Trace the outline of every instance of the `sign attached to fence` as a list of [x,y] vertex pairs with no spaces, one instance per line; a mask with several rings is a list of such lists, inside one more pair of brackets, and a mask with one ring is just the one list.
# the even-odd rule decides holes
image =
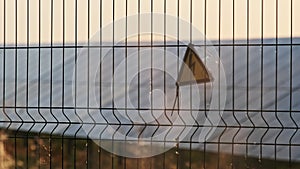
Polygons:
[[203,83],[210,82],[213,80],[205,66],[195,51],[194,52],[193,45],[191,44],[189,44],[185,53],[185,55],[183,61],[177,81],[178,86],[185,85],[196,83]]

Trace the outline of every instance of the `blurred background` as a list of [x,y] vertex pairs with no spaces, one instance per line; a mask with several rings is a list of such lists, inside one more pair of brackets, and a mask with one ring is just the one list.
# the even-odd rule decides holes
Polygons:
[[[0,0],[0,168],[11,168],[225,168],[300,168],[300,135],[299,131],[300,119],[300,80],[299,76],[300,46],[299,0],[111,0]],[[209,124],[217,128],[212,137],[203,143],[195,141],[202,126],[197,123],[182,142],[176,143],[168,152],[147,158],[128,158],[115,155],[103,149],[89,139],[82,129],[77,112],[95,110],[101,118],[101,125],[105,125],[108,119],[117,117],[111,115],[115,108],[101,103],[98,107],[92,107],[89,103],[85,106],[74,105],[72,94],[72,76],[79,50],[85,47],[91,37],[99,35],[99,40],[92,46],[102,54],[113,49],[110,55],[114,58],[127,56],[127,50],[137,51],[141,48],[166,48],[182,58],[186,49],[186,44],[191,43],[208,51],[212,48],[216,51],[225,71],[227,96],[224,110],[219,124]],[[145,14],[149,13],[149,19],[137,20],[135,25],[127,23],[101,33],[102,28],[128,16]],[[153,12],[169,15],[185,21],[204,35],[202,36],[194,32],[190,25],[181,25],[177,22],[171,22],[165,19],[155,20],[151,18]],[[115,46],[119,38],[126,37],[128,31],[143,32],[164,32],[164,36],[134,36]],[[207,117],[208,108],[204,106],[197,110],[187,109],[189,116],[198,113],[202,117]],[[109,97],[100,89],[99,98]],[[100,74],[105,76],[106,72],[100,70]],[[176,37],[166,36],[173,33]],[[99,84],[105,85],[99,78]],[[207,90],[203,84],[199,87]],[[173,70],[178,71],[179,67]]]

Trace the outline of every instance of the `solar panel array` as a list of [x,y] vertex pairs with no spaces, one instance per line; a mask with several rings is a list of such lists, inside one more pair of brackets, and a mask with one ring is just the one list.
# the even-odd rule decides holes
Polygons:
[[[300,69],[299,25],[297,19],[300,15],[296,7],[300,5],[297,0],[282,1],[278,0],[245,0],[241,1],[201,0],[180,1],[138,0],[114,1],[90,0],[86,1],[68,0],[40,0],[16,1],[0,0],[0,134],[0,168],[29,168],[33,167],[54,168],[221,168],[298,168],[300,158],[300,135],[299,131],[300,111],[300,80],[298,73]],[[225,83],[226,101],[223,108],[210,106],[212,90],[216,89],[209,84],[193,84],[180,88],[183,106],[173,105],[176,92],[175,84],[185,52],[190,42],[198,49],[199,58],[206,64],[209,55],[214,55],[222,67],[207,68],[212,72],[219,72],[214,78],[216,85]],[[132,158],[118,156],[97,145],[108,142],[119,144],[129,143],[128,138],[147,139],[160,133],[164,134],[156,140],[163,152],[152,157]],[[206,134],[203,142],[201,133],[207,128],[214,128],[211,135]],[[142,156],[143,152],[133,147],[132,152]],[[226,82],[220,80],[220,70],[224,72]],[[154,93],[157,88],[165,95]],[[173,111],[179,120],[174,120]],[[155,65],[163,71],[153,69]],[[204,36],[199,35],[195,30],[201,32]],[[219,121],[213,122],[216,115]],[[143,71],[146,66],[151,69]],[[191,87],[196,87],[198,93]]]

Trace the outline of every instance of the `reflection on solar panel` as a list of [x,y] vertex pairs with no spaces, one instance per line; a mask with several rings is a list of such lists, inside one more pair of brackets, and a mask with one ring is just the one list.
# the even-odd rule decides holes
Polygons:
[[46,0],[18,1],[0,0],[0,168],[300,168],[300,135],[299,131],[300,113],[300,80],[298,76],[300,59],[299,34],[300,27],[297,21],[300,15],[296,8],[300,5],[298,1],[231,0],[226,3],[220,0],[161,1],[157,0],[136,0],[114,1],[90,0],[86,1],[68,0]]

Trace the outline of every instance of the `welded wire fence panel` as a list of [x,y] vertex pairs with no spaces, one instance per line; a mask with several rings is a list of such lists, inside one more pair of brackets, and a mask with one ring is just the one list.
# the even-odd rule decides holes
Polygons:
[[0,168],[300,168],[300,137],[299,133],[300,109],[300,79],[298,74],[300,58],[300,24],[298,20],[300,13],[297,8],[300,4],[299,0],[192,0],[188,1],[154,0],[115,0],[111,1],[95,0],[82,1],[74,0],[26,0],[18,1],[0,0]]

